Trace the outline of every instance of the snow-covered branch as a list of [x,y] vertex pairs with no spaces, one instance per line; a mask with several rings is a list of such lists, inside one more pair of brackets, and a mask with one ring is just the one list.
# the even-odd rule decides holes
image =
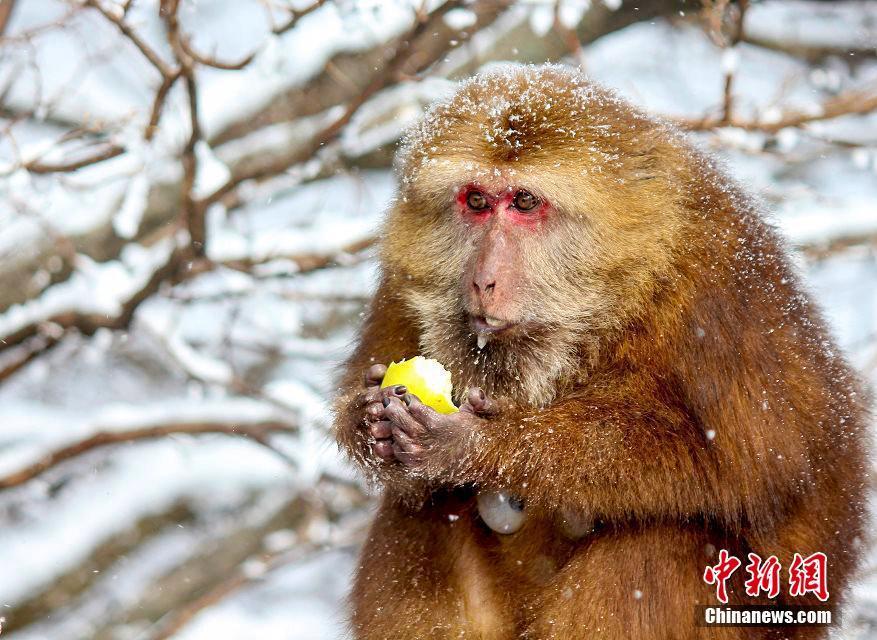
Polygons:
[[718,117],[707,116],[699,119],[677,119],[680,125],[687,129],[695,131],[713,129],[726,126],[749,131],[759,131],[773,134],[785,129],[803,127],[809,124],[831,120],[845,116],[866,115],[877,111],[877,88],[851,90],[829,98],[820,104],[808,109],[790,109],[768,118],[746,119],[732,116],[729,120],[722,115]]
[[208,422],[201,422],[158,425],[128,429],[101,431],[81,440],[48,452],[38,460],[23,468],[0,478],[0,490],[6,489],[24,484],[58,465],[99,448],[125,443],[154,439],[177,435],[193,435],[218,434],[248,438],[271,449],[267,439],[270,434],[277,433],[295,434],[297,430],[295,426],[286,422],[271,421],[254,423]]

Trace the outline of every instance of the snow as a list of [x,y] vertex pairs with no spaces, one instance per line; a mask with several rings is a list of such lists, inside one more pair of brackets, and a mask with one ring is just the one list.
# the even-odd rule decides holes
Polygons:
[[853,0],[839,1],[817,6],[798,0],[786,0],[781,2],[773,1],[754,3],[746,15],[744,26],[747,36],[755,40],[818,48],[859,49],[871,49],[877,39],[877,7],[872,3]]
[[[656,112],[684,117],[700,117],[722,103],[724,64],[729,65],[727,55],[700,30],[693,26],[672,26],[666,22],[640,23],[601,38],[587,50],[588,73],[592,78],[615,88],[625,97]],[[813,104],[813,91],[806,83],[806,65],[790,56],[741,42],[733,50],[734,63],[741,72],[734,83],[738,116],[751,117],[766,110],[780,97],[777,93],[781,88],[783,104],[793,108]]]
[[49,289],[43,296],[12,307],[0,316],[0,333],[6,335],[34,322],[43,322],[58,314],[74,310],[84,313],[103,314],[109,316],[119,315],[120,303],[142,287],[158,266],[165,262],[170,253],[169,242],[161,242],[149,249],[138,245],[127,245],[118,260],[105,263],[96,263],[87,256],[80,254],[75,257],[75,271],[69,280]]
[[546,4],[537,4],[532,8],[530,16],[530,26],[534,34],[538,36],[544,36],[551,30],[554,20],[554,7]]
[[147,205],[147,198],[150,185],[147,175],[143,173],[139,173],[132,178],[121,206],[113,219],[113,228],[119,236],[128,239],[135,237],[140,225],[141,219]]
[[451,28],[457,30],[461,30],[471,26],[477,22],[477,15],[471,10],[464,8],[458,8],[447,12],[447,13],[444,17],[444,22]]
[[[122,448],[114,450],[111,468],[102,470],[101,477],[84,478],[63,494],[63,499],[54,502],[55,508],[46,514],[33,513],[0,533],[4,565],[9,574],[18,577],[13,583],[5,582],[0,600],[12,603],[35,586],[52,580],[66,565],[58,562],[59,541],[57,532],[63,531],[64,562],[73,565],[87,558],[96,538],[122,530],[144,514],[159,512],[190,491],[205,498],[211,496],[234,503],[249,488],[271,485],[289,478],[289,469],[278,459],[251,443],[216,436],[208,451],[199,450],[199,439],[178,437],[166,442],[141,444],[136,448]],[[52,420],[55,424],[71,422],[69,412],[57,412]],[[100,500],[95,500],[95,485],[99,480]],[[223,474],[216,474],[217,469],[224,469]],[[204,488],[210,486],[211,492],[205,493]]]
[[197,169],[193,191],[193,197],[200,199],[205,198],[225,184],[231,176],[231,170],[216,155],[208,143],[202,140],[197,142],[194,149]]
[[[376,220],[382,211],[392,192],[392,177],[385,173],[356,176],[340,176],[299,188],[293,199],[260,201],[242,211],[242,215],[211,218],[209,232],[211,236],[210,257],[223,262],[248,256],[260,260],[306,254],[332,252],[374,233]],[[247,214],[256,206],[261,214],[257,218]]]
[[345,626],[344,615],[335,604],[345,598],[355,561],[355,555],[350,549],[320,554],[304,563],[292,566],[230,599],[221,607],[212,609],[199,616],[178,638],[182,640],[199,640],[205,638],[257,637],[262,638],[296,638],[315,640],[343,637]]

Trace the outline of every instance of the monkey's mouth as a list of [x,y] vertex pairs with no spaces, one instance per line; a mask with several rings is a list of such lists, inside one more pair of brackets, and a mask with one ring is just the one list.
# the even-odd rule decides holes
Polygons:
[[480,315],[470,315],[469,322],[471,327],[476,334],[487,334],[494,335],[506,332],[516,326],[516,322],[501,319],[490,316]]

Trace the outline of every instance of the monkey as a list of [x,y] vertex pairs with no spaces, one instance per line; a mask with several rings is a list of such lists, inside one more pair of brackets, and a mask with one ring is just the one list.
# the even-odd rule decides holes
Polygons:
[[[354,348],[340,375],[332,428],[340,446],[382,493],[378,510],[362,550],[350,597],[350,625],[357,640],[403,638],[552,639],[823,638],[824,626],[721,628],[696,625],[696,606],[720,602],[704,574],[724,550],[746,563],[748,554],[778,558],[786,581],[794,555],[826,554],[830,607],[840,606],[859,559],[865,511],[868,400],[802,285],[779,235],[743,188],[671,123],[650,116],[574,69],[551,65],[495,67],[462,82],[454,94],[433,104],[400,142],[395,163],[399,189],[383,221],[379,252],[380,276]],[[439,360],[452,373],[458,413],[438,414],[401,386],[380,388],[388,363],[421,354]],[[512,533],[491,530],[478,507],[479,497],[501,493],[523,505],[523,523]],[[785,582],[777,596],[746,595],[742,567],[727,581],[729,604],[823,605],[812,592],[792,597]]]

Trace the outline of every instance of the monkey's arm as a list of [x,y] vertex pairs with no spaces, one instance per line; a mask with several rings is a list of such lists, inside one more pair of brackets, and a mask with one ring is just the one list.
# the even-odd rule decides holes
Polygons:
[[[405,422],[402,412],[403,404],[396,399],[387,410],[398,425],[393,428],[403,461],[431,481],[456,484],[473,483],[488,489],[504,489],[520,493],[527,503],[548,509],[565,508],[580,509],[599,517],[707,517],[737,524],[770,520],[778,505],[787,504],[786,496],[800,486],[805,461],[779,456],[787,474],[762,473],[773,461],[758,459],[751,442],[737,442],[721,434],[722,425],[713,425],[718,433],[706,433],[679,403],[648,378],[631,375],[601,384],[597,381],[542,410],[500,409],[494,417],[478,417],[479,411],[471,406],[473,395],[462,412],[445,419],[413,399],[406,412],[416,420]],[[409,460],[404,448],[413,442],[421,446]]]

